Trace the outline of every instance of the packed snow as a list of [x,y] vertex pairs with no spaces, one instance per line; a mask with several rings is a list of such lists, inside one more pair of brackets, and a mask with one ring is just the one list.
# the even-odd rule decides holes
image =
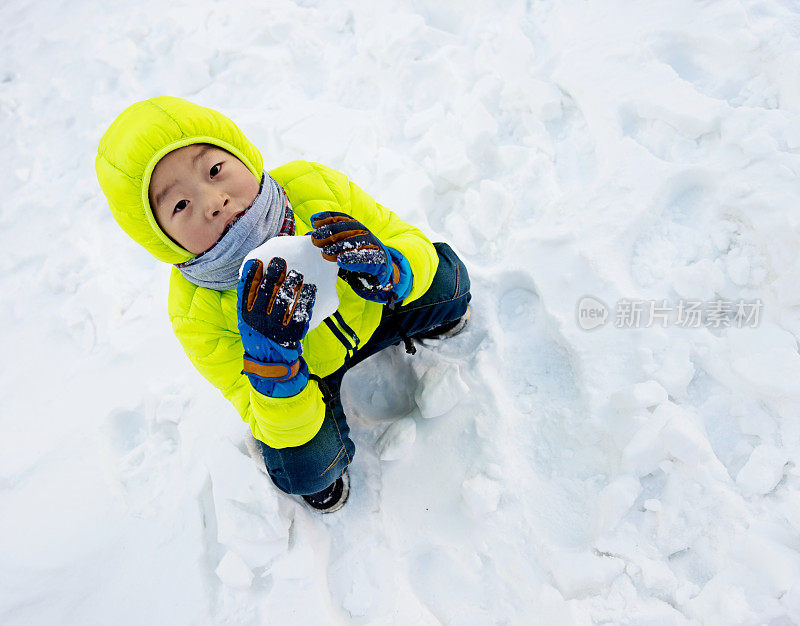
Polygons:
[[[786,0],[651,1],[595,0],[358,2],[326,0],[132,2],[7,0],[0,7],[0,133],[6,166],[0,169],[0,408],[0,624],[41,624],[772,624],[800,624],[800,80],[800,7]],[[299,157],[336,167],[398,215],[459,251],[471,274],[473,299],[470,326],[455,339],[422,342],[412,358],[398,345],[358,365],[344,380],[343,399],[356,446],[349,503],[335,515],[319,516],[275,490],[247,453],[247,428],[229,403],[192,368],[171,332],[165,304],[170,270],[135,245],[114,223],[92,171],[97,142],[113,118],[132,102],[155,95],[178,95],[225,112],[261,148],[267,169]]]
[[309,331],[315,328],[327,317],[331,315],[337,310],[339,302],[336,289],[338,272],[338,264],[323,259],[320,249],[316,247],[309,236],[281,236],[271,238],[250,252],[245,258],[240,269],[240,276],[245,264],[251,259],[260,259],[266,267],[273,258],[283,258],[287,265],[287,272],[293,270],[302,275],[303,283],[315,286],[316,290],[309,327]]

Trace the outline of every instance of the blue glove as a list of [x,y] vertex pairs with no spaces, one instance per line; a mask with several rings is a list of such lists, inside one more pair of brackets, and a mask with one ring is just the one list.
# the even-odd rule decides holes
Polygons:
[[273,397],[288,397],[296,395],[306,386],[308,379],[308,367],[301,356],[302,348],[300,341],[307,332],[316,293],[316,285],[303,284],[303,275],[293,270],[288,271],[285,259],[275,257],[268,263],[265,274],[263,262],[256,259],[247,261],[237,287],[238,304],[237,309],[239,330],[245,351],[243,372],[247,375],[252,386],[262,394]]
[[323,257],[331,261],[336,261],[340,267],[339,276],[343,278],[359,296],[365,299],[386,304],[391,299],[398,302],[406,297],[411,289],[413,276],[409,263],[399,251],[386,246],[364,225],[345,213],[326,211],[311,215],[311,222],[314,229],[311,235],[314,245],[322,249]]

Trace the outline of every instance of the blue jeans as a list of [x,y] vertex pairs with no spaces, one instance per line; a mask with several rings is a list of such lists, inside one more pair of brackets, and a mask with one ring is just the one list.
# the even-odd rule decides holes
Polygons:
[[349,435],[349,429],[340,398],[341,382],[347,370],[372,355],[403,340],[403,336],[412,337],[459,318],[465,313],[471,297],[469,276],[465,267],[453,250],[446,243],[434,243],[439,259],[438,269],[430,288],[423,296],[408,305],[394,308],[384,307],[380,324],[371,337],[339,370],[318,381],[326,406],[325,416],[321,428],[311,440],[301,446],[274,449],[259,441],[268,472],[278,488],[289,494],[310,494],[322,491],[341,476],[354,457],[355,446]]

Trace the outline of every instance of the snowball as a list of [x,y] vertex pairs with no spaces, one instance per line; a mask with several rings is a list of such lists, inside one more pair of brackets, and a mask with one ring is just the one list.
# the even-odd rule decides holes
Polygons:
[[434,366],[426,371],[419,383],[415,395],[415,400],[423,418],[434,418],[443,415],[456,406],[469,390],[459,375],[458,365],[453,364]]
[[227,551],[221,560],[215,572],[219,578],[226,586],[234,588],[250,588],[254,577],[254,574],[241,558],[235,552]]
[[766,494],[773,490],[782,477],[784,467],[788,460],[786,453],[776,446],[769,444],[762,444],[754,449],[748,460],[736,476],[736,482],[745,495]]
[[378,439],[375,446],[381,461],[391,461],[400,459],[406,456],[410,451],[413,446],[416,436],[416,423],[413,417],[410,415],[399,419],[390,425]]
[[302,274],[305,283],[316,285],[317,289],[315,302],[309,327],[309,331],[316,327],[325,319],[337,310],[339,303],[336,287],[338,264],[323,259],[320,249],[314,246],[310,236],[279,236],[268,239],[265,243],[251,251],[244,259],[242,266],[249,260],[255,258],[262,260],[266,266],[273,257],[280,257],[287,261],[287,270],[293,269]]

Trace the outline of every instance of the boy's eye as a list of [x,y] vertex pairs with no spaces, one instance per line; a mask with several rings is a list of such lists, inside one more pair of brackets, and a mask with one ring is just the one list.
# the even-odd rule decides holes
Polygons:
[[213,166],[210,170],[210,177],[212,178],[215,176],[220,172],[222,163],[218,163]]
[[182,200],[177,203],[175,207],[174,212],[178,212],[182,210],[187,206],[188,202],[187,200]]

